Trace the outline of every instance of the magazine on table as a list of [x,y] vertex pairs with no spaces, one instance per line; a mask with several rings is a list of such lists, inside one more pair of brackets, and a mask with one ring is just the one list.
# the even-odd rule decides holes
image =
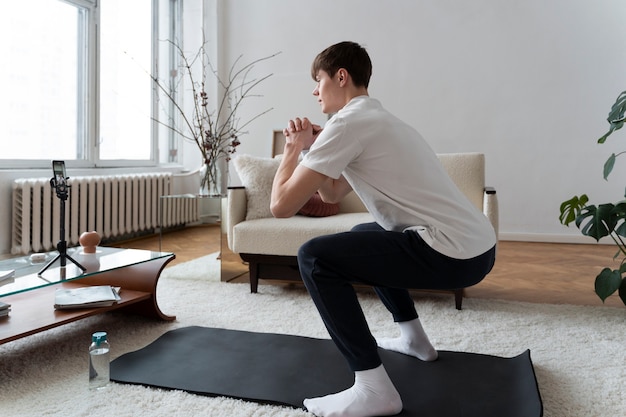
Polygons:
[[9,270],[0,270],[0,281],[2,281],[13,278],[15,274],[15,270],[13,269]]
[[0,318],[3,317],[8,316],[10,311],[10,304],[6,303],[0,301]]
[[119,295],[120,288],[107,285],[101,286],[90,286],[68,289],[60,288],[55,291],[55,309],[73,309],[82,308],[103,307],[110,306],[117,303],[121,299]]

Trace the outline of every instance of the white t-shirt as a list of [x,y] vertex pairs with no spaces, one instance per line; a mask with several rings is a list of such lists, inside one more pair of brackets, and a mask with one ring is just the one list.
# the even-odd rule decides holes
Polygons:
[[384,109],[379,101],[364,95],[354,98],[325,124],[324,129],[303,159],[302,165],[335,179],[343,174],[374,218],[384,229],[394,231],[415,230],[434,249],[443,254],[456,259],[468,259],[482,254],[495,245],[496,241],[494,229],[485,215],[474,206],[452,181],[431,148],[417,131]]

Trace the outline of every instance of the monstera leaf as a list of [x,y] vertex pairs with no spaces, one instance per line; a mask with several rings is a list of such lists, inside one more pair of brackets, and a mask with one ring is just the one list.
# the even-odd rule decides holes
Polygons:
[[590,205],[583,208],[580,214],[576,219],[576,224],[583,235],[593,237],[598,241],[603,237],[608,236],[615,229],[618,219],[613,212],[615,206],[611,203],[606,203],[598,206]]
[[[598,139],[598,143],[604,143],[608,137],[615,131],[623,127],[626,120],[625,114],[626,112],[626,91],[624,91],[617,98],[609,113],[607,120],[610,124],[610,128],[608,132],[600,138]],[[606,161],[603,168],[603,174],[605,181],[613,169],[618,154],[613,153]]]
[[626,279],[624,279],[623,278],[622,283],[619,289],[619,295],[623,303],[626,305]]
[[626,91],[623,91],[618,97],[612,107],[606,120],[610,123],[610,128],[608,132],[600,138],[598,139],[598,143],[604,143],[608,137],[616,130],[622,128],[626,120],[625,116],[626,110]]
[[615,228],[614,232],[620,236],[626,237],[626,199],[616,204],[613,210],[613,214],[615,215],[618,220],[624,220],[619,226]]
[[[607,236],[614,233],[620,236],[626,236],[626,200],[622,200],[616,204],[611,203],[601,204],[597,206],[593,205],[584,206],[578,213],[576,217],[576,224],[583,235],[593,237],[598,241],[603,237]],[[561,205],[561,218],[563,218],[564,205]],[[572,203],[570,211],[577,207]],[[578,200],[578,204],[582,203]]]
[[626,304],[626,279],[621,278],[626,271],[626,264],[623,263],[619,269],[613,270],[609,268],[604,268],[596,278],[595,283],[595,292],[603,302],[616,291],[617,291],[624,304]]
[[573,222],[580,213],[581,211],[586,205],[589,200],[587,195],[583,193],[580,197],[576,196],[573,197],[569,200],[563,202],[560,207],[560,214],[559,219],[562,224],[569,226],[569,223]]
[[601,272],[596,278],[595,283],[595,290],[596,294],[600,297],[603,302],[612,294],[619,289],[622,283],[621,275],[619,270],[612,270],[609,268],[604,268]]

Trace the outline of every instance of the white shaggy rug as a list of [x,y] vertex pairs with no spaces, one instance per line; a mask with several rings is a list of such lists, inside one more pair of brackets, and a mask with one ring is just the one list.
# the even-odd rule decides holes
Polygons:
[[[222,398],[203,397],[177,391],[170,391],[113,383],[101,393],[87,390],[88,350],[91,332],[107,330],[112,347],[112,358],[144,347],[168,330],[194,325],[241,330],[290,334],[317,337],[328,336],[308,295],[301,287],[261,286],[258,294],[251,294],[247,284],[228,284],[219,282],[219,266],[214,255],[166,268],[159,282],[158,299],[163,312],[177,316],[177,321],[168,323],[114,313],[90,318],[0,346],[0,416],[91,416],[95,415],[139,417],[214,416],[311,416],[305,411]],[[435,346],[442,350],[465,351],[509,357],[530,349],[544,406],[544,416],[551,417],[626,416],[626,308],[560,306],[467,298],[462,311],[457,311],[450,297],[432,295],[415,300],[423,323]],[[377,336],[393,336],[398,331],[386,310],[373,294],[364,291],[360,296],[373,333]]]

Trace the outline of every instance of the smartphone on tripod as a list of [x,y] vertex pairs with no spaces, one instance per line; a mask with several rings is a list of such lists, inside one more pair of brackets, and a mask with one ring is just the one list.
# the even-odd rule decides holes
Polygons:
[[65,162],[60,160],[52,160],[53,177],[50,180],[51,187],[55,189],[57,197],[60,199],[60,239],[57,244],[58,255],[40,270],[38,274],[40,276],[53,264],[58,260],[60,260],[60,265],[63,271],[66,265],[66,261],[68,259],[84,272],[86,271],[86,268],[80,264],[70,256],[67,253],[67,243],[65,239],[65,203],[68,198],[69,190],[68,178],[66,175]]
[[52,163],[53,173],[53,177],[51,181],[52,188],[55,188],[58,197],[62,199],[67,199],[68,193],[68,188],[66,172],[65,166],[65,162],[60,160],[53,160]]

